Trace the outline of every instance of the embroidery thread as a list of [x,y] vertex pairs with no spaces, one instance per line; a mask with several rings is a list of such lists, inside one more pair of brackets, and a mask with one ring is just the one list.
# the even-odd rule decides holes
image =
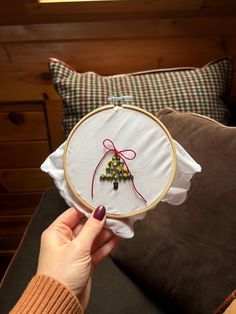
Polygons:
[[[115,160],[119,160],[116,158],[119,157],[120,158],[120,162],[122,161],[124,165],[122,166],[123,170],[121,170],[122,174],[126,173],[125,174],[125,181],[128,177],[128,172],[129,174],[129,179],[131,180],[135,193],[146,203],[148,202],[147,201],[137,189],[134,182],[134,178],[130,171],[128,166],[126,162],[126,160],[132,160],[136,157],[136,153],[133,149],[117,150],[117,149],[111,139],[104,139],[103,144],[104,148],[107,150],[103,156],[98,163],[93,173],[91,187],[91,196],[93,199],[94,193],[94,183],[95,177],[97,170],[101,163],[104,159],[109,153],[113,153],[114,161],[115,163]],[[127,153],[131,153],[134,154],[130,157],[125,154]],[[108,176],[109,180],[113,180],[111,176]],[[117,189],[118,187],[116,183],[114,189]],[[111,175],[111,173],[106,173],[106,175]],[[108,172],[110,167],[108,164]],[[124,171],[125,167],[128,171]],[[118,184],[118,181],[113,182],[117,182]],[[116,172],[115,169],[114,172]],[[118,180],[118,175],[117,178]]]
[[118,182],[124,180],[122,181],[130,180],[132,176],[129,170],[125,165],[123,160],[118,155],[114,154],[112,157],[112,160],[109,160],[106,167],[106,174],[102,174],[100,177],[100,180],[103,181],[113,181],[113,186],[114,190],[117,190],[119,185]]

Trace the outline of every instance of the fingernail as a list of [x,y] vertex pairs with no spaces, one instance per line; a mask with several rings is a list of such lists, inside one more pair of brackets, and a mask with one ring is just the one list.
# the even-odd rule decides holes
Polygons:
[[106,209],[103,205],[99,205],[101,206],[98,206],[94,212],[93,217],[96,219],[101,221],[101,219],[102,221],[106,213]]

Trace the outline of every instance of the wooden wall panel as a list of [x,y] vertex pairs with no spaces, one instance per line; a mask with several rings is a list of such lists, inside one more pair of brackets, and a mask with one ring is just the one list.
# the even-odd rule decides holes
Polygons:
[[[121,5],[113,4],[100,4],[94,5],[89,4],[89,8],[86,13],[81,10],[76,14],[66,14],[65,9],[63,9],[63,14],[31,15],[26,8],[23,0],[10,0],[12,1],[2,0],[1,2],[0,19],[0,25],[21,24],[27,24],[69,22],[73,22],[93,20],[109,20],[113,19],[117,20],[132,19],[135,17],[139,18],[148,17],[154,17],[158,18],[162,17],[179,16],[231,16],[235,15],[236,4],[234,0],[204,0],[197,1],[193,0],[169,1],[164,0],[162,1],[140,1],[136,0],[132,1],[121,1]],[[165,11],[160,10],[160,4],[165,5],[166,9]],[[125,12],[124,8],[118,6],[127,7]],[[97,6],[99,5],[100,7],[100,12]],[[177,6],[182,10],[177,10]]]
[[[202,66],[212,60],[229,55],[235,57],[236,51],[232,43],[229,49],[226,40],[220,37],[197,37],[195,38],[177,38],[169,39],[165,38],[157,39],[140,39],[129,41],[130,40],[108,41],[70,42],[47,44],[23,44],[11,45],[9,50],[13,59],[10,65],[5,63],[1,66],[2,74],[0,71],[0,100],[19,100],[20,98],[32,100],[42,100],[44,93],[48,94],[50,98],[59,99],[48,78],[47,58],[52,57],[56,57],[75,67],[78,71],[94,71],[102,75],[108,75],[118,73],[125,73],[151,69],[162,68],[188,66]],[[24,63],[24,58],[30,62]],[[12,71],[12,73],[6,72],[7,70]]]
[[53,151],[56,149],[63,143],[64,139],[64,132],[62,122],[62,105],[61,101],[55,100],[50,100],[46,94],[45,95],[45,104],[47,117],[47,121],[51,121],[48,125],[49,135],[50,144]]
[[12,216],[25,215],[29,215],[33,214],[34,211],[38,205],[41,197],[42,193],[20,193],[22,194],[16,193],[1,193],[0,196],[0,201],[1,215],[4,216]]
[[48,141],[32,141],[34,142],[28,141],[30,142],[0,142],[0,168],[19,168],[38,167],[46,158],[50,153],[50,149]]
[[5,64],[4,63],[8,64],[9,63],[9,59],[6,52],[4,48],[4,45],[1,45],[0,48],[0,57],[1,63]]
[[233,36],[225,36],[224,39],[228,51],[234,59],[235,61],[236,59],[236,28],[235,30],[235,35]]
[[[0,57],[0,62],[1,66],[0,73],[0,99],[19,99],[19,95],[24,95],[25,99],[42,99],[45,92],[52,99],[59,98],[49,80],[47,63],[49,57],[55,57],[63,60],[80,71],[94,71],[102,75],[106,75],[118,73],[124,73],[159,68],[190,66],[202,66],[212,60],[229,55],[235,57],[236,53],[235,40],[235,36],[201,36],[199,37],[191,37],[139,38],[127,39],[85,40],[56,42],[26,43],[22,42],[11,44],[12,43],[5,44],[7,50],[10,57],[8,62]],[[14,87],[14,93],[11,92]]]
[[[106,74],[135,71],[141,70],[167,67],[186,66],[201,66],[213,59],[221,57],[228,53],[225,41],[221,38],[216,36],[214,37],[199,37],[144,39],[122,40],[98,40],[71,42],[50,43],[12,44],[7,45],[8,54],[10,55],[11,62],[8,66],[10,71],[16,66],[20,65],[26,70],[32,71],[32,67],[36,64],[38,69],[41,65],[43,71],[49,57],[55,57],[65,61],[76,67],[80,71],[96,71],[101,74]],[[2,71],[7,70],[7,66],[5,61],[0,60]]]
[[23,140],[21,141],[28,140],[42,140],[47,139],[47,130],[45,124],[45,117],[43,112],[19,112],[14,110],[12,111],[0,112],[0,141]]
[[205,8],[218,9],[223,9],[225,7],[229,8],[235,6],[235,0],[230,0],[222,1],[216,0],[218,1],[212,0],[204,0],[204,4],[203,2]]
[[0,190],[3,192],[28,192],[45,191],[49,187],[53,185],[51,178],[47,174],[43,173],[40,169],[33,168],[31,169],[0,169]]
[[13,216],[15,217],[10,216],[0,217],[0,238],[1,236],[12,235],[17,235],[20,233],[22,234],[24,231],[29,221],[30,216],[26,215],[22,215],[20,216]]
[[[40,100],[41,102],[44,98],[44,93],[45,93],[54,99],[58,99],[58,95],[52,85],[47,78],[46,84],[44,79],[40,78],[41,74],[48,73],[48,68],[44,64],[43,69],[38,71],[31,68],[28,72],[10,73],[0,72],[0,101],[20,101],[18,100],[30,101],[34,100],[36,101]],[[36,68],[36,66],[32,66]]]
[[66,5],[62,3],[49,3],[39,4],[33,0],[24,0],[26,6],[30,13],[34,15],[47,15],[51,14],[55,15],[60,14],[58,15],[71,14],[71,15],[78,14],[89,14],[93,9],[97,14],[106,13],[110,14],[119,12],[120,14],[128,12],[150,12],[154,10],[159,12],[164,11],[180,11],[197,10],[201,8],[204,0],[180,0],[176,1],[170,0],[160,0],[156,1],[142,0],[125,1],[121,0],[111,1],[96,1],[92,3],[90,2],[81,2],[75,3],[71,2]]
[[144,19],[140,21],[140,19],[126,20],[121,22],[117,21],[100,21],[73,23],[23,25],[11,25],[0,27],[0,43],[14,42],[39,42],[46,41],[50,42],[55,41],[63,41],[87,39],[101,39],[142,38],[175,37],[203,36],[230,35],[235,35],[236,23],[236,17],[187,17],[181,18]]
[[[0,238],[0,257],[2,261],[2,256],[7,255],[5,254],[13,255],[19,244],[23,235],[22,230],[22,229],[26,230],[25,229],[27,225],[26,223],[23,228],[20,229],[21,231],[22,232],[17,235],[9,235],[11,234],[1,235]],[[0,263],[0,271],[2,265]]]

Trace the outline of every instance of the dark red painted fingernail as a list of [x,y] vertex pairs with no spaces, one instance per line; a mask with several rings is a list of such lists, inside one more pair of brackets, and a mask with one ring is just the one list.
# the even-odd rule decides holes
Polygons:
[[96,219],[101,221],[101,219],[102,221],[106,213],[106,209],[103,205],[99,205],[101,206],[98,206],[94,212],[93,217]]

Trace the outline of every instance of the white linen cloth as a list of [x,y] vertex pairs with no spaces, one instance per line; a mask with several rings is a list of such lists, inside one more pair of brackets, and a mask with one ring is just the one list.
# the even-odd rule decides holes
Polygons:
[[[154,120],[142,113],[118,107],[116,109],[100,111],[83,122],[74,132],[70,140],[67,152],[67,175],[76,192],[94,208],[101,204],[107,208],[107,212],[113,214],[127,214],[141,210],[155,201],[165,189],[173,172],[173,153],[169,139],[163,129]],[[119,192],[112,190],[112,182],[99,182],[99,178],[112,154],[103,160],[96,175],[97,179],[94,188],[95,197],[91,199],[91,177],[97,164],[106,151],[102,145],[102,141],[107,138],[111,138],[119,150],[131,148],[137,153],[137,158],[127,162],[132,175],[134,175],[135,183],[139,191],[147,200],[147,205],[135,193],[131,183],[125,182],[119,183]],[[190,181],[195,172],[200,172],[201,168],[181,146],[174,140],[176,155],[176,170],[174,178],[168,191],[161,200],[174,205],[180,205],[186,198],[187,192],[190,187]],[[42,163],[41,169],[52,177],[61,195],[69,205],[76,208],[88,217],[92,213],[79,203],[75,195],[71,190],[65,177],[63,160],[64,154],[65,142]],[[122,219],[106,218],[106,226],[119,236],[125,238],[131,238],[134,234],[133,226],[136,221],[145,218],[145,213]]]

